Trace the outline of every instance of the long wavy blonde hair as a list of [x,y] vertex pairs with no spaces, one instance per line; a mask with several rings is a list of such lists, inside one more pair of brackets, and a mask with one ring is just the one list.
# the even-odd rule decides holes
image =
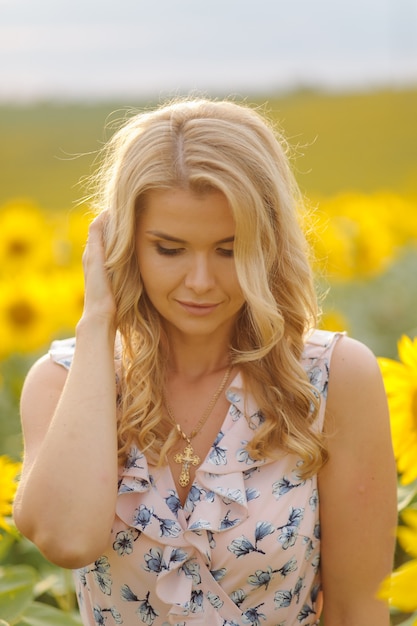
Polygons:
[[237,274],[245,299],[245,304],[238,319],[231,347],[234,362],[239,365],[245,384],[256,398],[265,419],[247,448],[253,457],[276,456],[284,451],[298,454],[304,460],[302,475],[307,476],[317,471],[327,458],[323,437],[313,425],[318,412],[318,399],[300,363],[306,335],[316,323],[317,303],[305,238],[299,223],[300,195],[289,165],[287,144],[266,118],[252,108],[229,101],[191,99],[172,102],[154,110],[133,115],[113,136],[105,147],[102,164],[95,177],[97,209],[110,211],[105,238],[107,266],[117,305],[117,324],[121,339],[120,396],[118,436],[120,460],[125,461],[133,444],[144,450],[151,464],[162,463],[177,437],[163,415],[162,396],[168,347],[159,316],[149,301],[143,288],[135,251],[136,222],[148,190],[182,188],[199,192],[218,190],[225,194],[235,218],[235,259]]

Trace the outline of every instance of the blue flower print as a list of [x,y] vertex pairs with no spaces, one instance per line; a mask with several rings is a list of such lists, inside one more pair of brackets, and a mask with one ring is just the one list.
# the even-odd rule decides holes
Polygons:
[[142,566],[144,570],[158,574],[163,571],[168,570],[171,564],[184,562],[188,557],[188,553],[181,549],[173,549],[170,555],[168,565],[163,558],[163,553],[162,548],[156,547],[150,549],[144,556],[144,558],[146,565]]
[[306,604],[305,603],[303,607],[297,616],[297,620],[301,623],[302,621],[306,619],[310,616],[315,614],[315,613],[314,609],[310,606]]
[[319,569],[320,563],[320,555],[316,555],[312,562],[312,565],[315,572],[317,573]]
[[258,551],[255,547],[244,535],[233,540],[231,544],[228,546],[228,550],[234,554],[238,558],[249,554],[252,552],[259,552],[262,554],[266,554],[262,551]]
[[199,519],[194,522],[189,526],[189,530],[192,530],[201,537],[201,531],[203,530],[207,530],[209,529],[211,525],[209,521],[203,519]]
[[273,574],[278,572],[278,570],[274,570],[270,567],[268,567],[267,570],[256,570],[255,573],[248,576],[247,581],[250,585],[260,588],[264,586],[267,591],[269,584],[273,578]]
[[249,624],[253,626],[261,626],[261,619],[266,620],[266,615],[257,610],[265,603],[261,603],[255,607],[249,609],[245,611],[243,615],[243,619],[244,623]]
[[141,603],[136,611],[140,618],[143,623],[151,626],[159,615],[157,611],[155,611],[149,602],[149,598],[150,592],[146,593],[145,599],[139,599],[130,588],[126,583],[121,589],[121,595],[124,600],[131,602],[139,602]]
[[217,610],[221,609],[224,603],[217,594],[215,594],[209,591],[207,594],[207,597],[211,605]]
[[170,555],[169,560],[169,565],[176,563],[181,563],[185,561],[188,557],[188,553],[182,549],[176,548],[177,549],[173,549]]
[[192,513],[195,507],[195,504],[201,500],[205,490],[199,488],[195,485],[192,485],[189,491],[185,505],[185,510]]
[[136,447],[132,447],[130,450],[126,463],[125,468],[128,470],[134,468],[139,469],[143,469],[144,467],[145,466],[139,464],[139,461],[143,461],[144,457],[144,456]]
[[309,499],[309,503],[312,511],[316,511],[319,502],[318,491],[317,489],[314,489]]
[[244,535],[235,539],[234,539],[228,547],[228,550],[234,554],[238,558],[246,555],[252,552],[256,552],[262,554],[266,553],[258,548],[258,542],[268,535],[273,533],[274,529],[273,525],[267,522],[258,522],[255,531],[255,540],[253,545]]
[[150,572],[159,573],[167,568],[166,564],[163,559],[163,553],[160,547],[150,548],[149,552],[144,555],[144,557],[146,564],[144,567],[145,570]]
[[181,526],[174,520],[160,518],[156,515],[154,516],[158,521],[160,525],[160,537],[170,537],[177,538],[181,531]]
[[174,490],[169,490],[169,496],[165,498],[165,501],[168,507],[171,511],[176,517],[178,516],[178,512],[181,507],[181,503],[179,498],[178,497],[178,496]]
[[304,577],[299,577],[294,588],[293,592],[293,596],[297,598],[297,603],[299,603],[300,599],[300,594],[304,584]]
[[104,613],[109,613],[113,618],[115,624],[123,624],[123,621],[119,612],[113,607],[106,609],[95,606],[93,609],[93,614],[95,622],[98,626],[104,626],[108,616]]
[[256,467],[252,467],[254,468],[247,469],[242,472],[244,481],[245,480],[249,480],[252,476],[255,473],[259,471],[260,470]]
[[314,537],[319,540],[320,538],[321,533],[319,532],[321,531],[320,522],[319,522],[315,524],[314,529]]
[[303,508],[295,508],[291,507],[288,521],[286,525],[277,528],[277,530],[281,530],[281,534],[279,535],[278,540],[282,545],[285,550],[294,545],[298,535],[298,529],[301,522],[303,518],[304,510]]
[[274,532],[274,528],[272,524],[268,522],[264,522],[260,521],[261,522],[257,522],[255,530],[255,536],[256,542],[260,541],[261,540]]
[[215,581],[218,582],[223,579],[227,572],[227,569],[225,568],[220,568],[222,569],[214,570],[210,571],[211,574]]
[[325,366],[320,368],[317,364],[309,370],[308,373],[309,381],[325,399],[327,396],[327,391],[329,376],[329,370],[328,363],[326,360],[323,365]]
[[264,423],[265,419],[263,415],[260,411],[257,411],[257,412],[250,416],[249,420],[248,421],[250,429],[255,430],[257,429]]
[[282,591],[277,591],[274,595],[274,599],[275,607],[276,609],[285,608],[289,607],[291,603],[292,599],[293,596],[291,591],[289,590],[280,590]]
[[272,492],[274,496],[277,500],[282,496],[288,493],[293,489],[302,486],[306,483],[304,481],[296,483],[291,483],[289,479],[284,475],[283,478],[273,483],[272,488]]
[[139,615],[143,623],[149,626],[152,626],[155,620],[155,618],[159,616],[158,612],[154,610],[152,606],[148,603],[149,591],[145,599],[141,601],[141,603],[137,612]]
[[236,606],[240,607],[242,603],[246,600],[246,594],[243,589],[239,589],[234,591],[229,595],[232,600],[236,605]]
[[241,401],[241,396],[240,394],[235,392],[231,389],[230,389],[226,391],[226,396],[229,401],[229,402],[233,404],[230,409],[231,413],[234,412],[239,412],[240,414],[240,410],[234,405]]
[[139,508],[135,509],[133,523],[135,525],[141,526],[143,531],[149,524],[152,520],[153,512],[153,508],[151,509],[147,508],[145,505],[141,504]]
[[229,516],[231,512],[229,509],[226,514],[224,518],[221,520],[219,530],[225,530],[233,527],[240,522],[240,519],[238,518],[231,520]]
[[130,493],[134,491],[138,491],[143,492],[148,490],[149,484],[147,480],[134,477],[133,480],[135,487],[126,484],[120,481],[119,486],[119,494],[126,493]]
[[288,576],[292,572],[296,571],[297,567],[297,561],[295,557],[293,557],[283,565],[278,571],[281,575],[284,578]]
[[223,438],[223,434],[220,432],[217,438],[213,445],[209,455],[209,459],[211,463],[217,466],[223,465],[227,465],[227,459],[226,455],[227,453],[227,449],[220,446],[219,441]]
[[192,579],[195,585],[201,584],[201,577],[199,572],[200,570],[199,564],[197,563],[195,559],[190,559],[181,566],[181,570],[185,573],[186,577]]
[[200,590],[193,590],[191,594],[190,605],[190,611],[194,614],[203,612],[203,608],[204,596],[202,591]]
[[133,543],[137,540],[141,533],[136,529],[127,529],[129,530],[117,532],[115,540],[113,544],[113,549],[117,552],[119,556],[130,555],[133,551]]
[[111,592],[112,580],[110,572],[110,565],[107,557],[103,556],[96,560],[94,564],[94,567],[90,570],[93,574],[94,578],[100,589],[104,594],[110,596]]
[[254,500],[258,498],[259,498],[260,494],[259,490],[258,490],[254,488],[247,488],[245,494],[246,492],[246,496],[247,502]]
[[303,537],[303,542],[302,540],[303,545],[306,545],[305,559],[308,561],[310,559],[311,555],[314,550],[314,545],[312,541],[309,537]]
[[240,489],[219,488],[218,491],[219,495],[221,495],[223,502],[227,505],[233,502],[237,502],[238,504],[245,505],[245,500],[244,495]]
[[244,463],[247,465],[251,465],[255,463],[255,459],[252,458],[246,448],[246,445],[249,443],[246,441],[242,441],[241,443],[243,447],[237,451],[236,456],[238,462]]
[[79,581],[82,586],[86,587],[87,585],[86,574],[87,576],[88,571],[89,571],[87,567],[84,567],[77,570],[78,578]]

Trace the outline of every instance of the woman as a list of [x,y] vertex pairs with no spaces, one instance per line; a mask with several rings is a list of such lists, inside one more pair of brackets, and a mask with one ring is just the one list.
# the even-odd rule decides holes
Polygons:
[[367,348],[346,336],[315,330],[317,307],[305,243],[297,218],[299,197],[280,138],[257,112],[230,102],[182,101],[133,117],[110,141],[96,179],[98,216],[91,224],[84,260],[86,287],[84,310],[73,340],[53,343],[50,354],[34,365],[24,385],[21,407],[25,444],[24,468],[14,510],[17,525],[54,564],[74,569],[83,624],[220,625],[304,626],[317,624],[322,610],[326,626],[389,626],[388,608],[375,598],[379,583],[391,570],[396,518],[396,481],[385,396],[376,360]]

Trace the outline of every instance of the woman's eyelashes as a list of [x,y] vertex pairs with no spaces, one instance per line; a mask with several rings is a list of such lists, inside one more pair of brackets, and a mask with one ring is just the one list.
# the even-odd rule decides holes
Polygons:
[[[159,242],[155,242],[155,247],[158,254],[168,256],[175,256],[180,254],[186,250],[182,247],[167,247]],[[220,255],[228,258],[232,258],[234,256],[234,252],[233,248],[229,249],[230,248],[216,248],[216,252]]]
[[155,245],[156,250],[159,254],[169,256],[173,256],[177,255],[182,252],[185,248],[172,248],[166,247],[162,245],[158,242],[156,242]]
[[217,252],[223,256],[228,257],[233,257],[234,255],[234,249],[220,248],[216,248]]

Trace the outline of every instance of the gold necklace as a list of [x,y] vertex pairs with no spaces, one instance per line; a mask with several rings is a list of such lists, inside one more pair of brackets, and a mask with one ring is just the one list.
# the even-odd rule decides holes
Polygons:
[[209,404],[195,427],[189,435],[186,434],[176,420],[171,407],[164,397],[165,406],[169,417],[176,428],[179,434],[187,444],[182,453],[175,454],[174,459],[175,462],[182,465],[181,473],[179,479],[179,483],[182,487],[186,487],[190,481],[190,475],[189,470],[191,465],[196,466],[200,463],[200,457],[194,453],[191,441],[200,431],[211,414],[220,395],[225,387],[231,372],[233,365],[230,365],[227,370],[218,388],[212,397]]

